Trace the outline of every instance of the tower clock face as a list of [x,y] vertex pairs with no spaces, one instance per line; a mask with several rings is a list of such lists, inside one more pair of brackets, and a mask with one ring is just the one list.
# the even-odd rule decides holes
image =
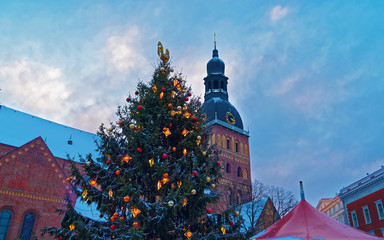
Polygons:
[[226,120],[229,124],[234,125],[236,122],[235,118],[232,113],[228,112],[226,114]]

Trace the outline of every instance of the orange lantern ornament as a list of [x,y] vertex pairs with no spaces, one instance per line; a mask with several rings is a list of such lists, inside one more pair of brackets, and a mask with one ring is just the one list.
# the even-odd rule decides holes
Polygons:
[[181,134],[185,136],[184,137],[188,134],[188,130],[184,129]]
[[71,178],[67,178],[66,181],[66,182],[70,183],[71,182]]
[[185,118],[189,118],[191,115],[189,112],[185,112],[184,115]]
[[171,134],[170,130],[168,129],[170,128],[163,128],[163,134],[167,137]]
[[69,225],[69,228],[71,231],[75,229],[75,225],[72,223],[73,224]]
[[135,217],[137,216],[137,215],[141,213],[141,212],[138,208],[134,207],[131,208],[131,212],[134,218]]
[[187,230],[187,233],[186,231],[184,235],[188,238],[186,239],[190,239],[192,237],[193,233],[191,232],[189,231],[191,230]]
[[161,181],[158,181],[157,185],[157,189],[160,190],[162,186],[161,183]]
[[119,125],[123,125],[124,122],[120,120],[118,123]]
[[185,156],[187,154],[187,150],[185,149],[183,149],[183,155]]
[[161,92],[160,94],[160,98],[161,100],[164,96],[164,92]]
[[140,223],[136,221],[133,223],[133,227],[135,228],[139,228],[140,227]]
[[172,150],[174,153],[176,151],[176,147],[173,147]]
[[187,200],[188,199],[184,198],[182,204],[182,205],[184,208],[187,204]]
[[121,216],[119,219],[120,221],[124,221],[124,217]]
[[129,196],[125,196],[124,198],[124,202],[129,202],[130,198]]
[[116,175],[120,175],[120,170],[118,170],[114,173],[116,173]]
[[90,182],[89,182],[92,187],[93,187],[97,184],[96,180],[90,180]]
[[124,156],[122,160],[124,160],[122,161],[128,163],[131,158],[129,155],[125,155],[127,156]]

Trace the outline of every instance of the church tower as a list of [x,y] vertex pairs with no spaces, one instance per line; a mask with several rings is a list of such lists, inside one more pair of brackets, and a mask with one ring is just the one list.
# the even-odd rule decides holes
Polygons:
[[243,203],[250,200],[251,188],[251,174],[250,163],[249,140],[249,132],[243,129],[243,123],[240,114],[233,105],[229,102],[227,86],[228,80],[224,73],[225,69],[225,64],[219,57],[215,40],[212,58],[207,64],[207,75],[204,79],[205,91],[203,108],[204,112],[203,117],[206,119],[207,125],[211,126],[211,144],[216,144],[219,151],[219,158],[223,165],[222,174],[223,177],[217,186],[218,192],[222,194],[218,207],[224,209],[216,209],[216,211],[226,210],[226,206],[230,206],[236,203]]

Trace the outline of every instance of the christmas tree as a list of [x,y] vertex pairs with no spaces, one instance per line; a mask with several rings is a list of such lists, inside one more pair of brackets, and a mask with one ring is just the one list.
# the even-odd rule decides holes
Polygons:
[[193,96],[181,74],[176,74],[170,65],[168,48],[164,54],[162,44],[158,42],[158,53],[161,60],[155,70],[152,80],[148,83],[139,82],[134,95],[128,97],[124,106],[119,107],[117,113],[119,120],[108,128],[103,125],[99,128],[100,141],[98,147],[101,157],[96,159],[89,155],[85,158],[81,158],[82,170],[72,165],[72,176],[67,180],[71,183],[78,198],[86,203],[96,205],[101,214],[99,220],[89,219],[76,212],[68,198],[67,210],[59,211],[65,215],[60,228],[49,227],[42,230],[58,239],[225,239],[241,239],[242,234],[235,234],[240,220],[235,213],[228,211],[221,215],[213,214],[211,208],[220,196],[214,191],[220,177],[221,162],[217,159],[217,150],[209,144],[209,130],[202,119],[202,109],[198,98]]

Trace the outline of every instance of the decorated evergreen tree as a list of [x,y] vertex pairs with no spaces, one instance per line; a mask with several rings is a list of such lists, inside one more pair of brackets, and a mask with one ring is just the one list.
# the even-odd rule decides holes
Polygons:
[[96,159],[89,155],[85,158],[81,158],[82,169],[78,169],[72,164],[72,175],[69,179],[78,198],[87,203],[96,205],[101,214],[98,221],[83,216],[76,211],[69,200],[66,208],[61,228],[48,227],[42,232],[49,233],[59,239],[215,239],[242,239],[242,235],[236,233],[240,218],[230,211],[219,215],[213,213],[211,208],[219,196],[215,191],[215,187],[221,176],[220,172],[221,164],[217,157],[217,152],[214,147],[209,145],[209,131],[201,117],[202,111],[198,98],[192,96],[190,89],[181,75],[174,72],[169,63],[169,55],[168,48],[164,54],[162,44],[158,43],[158,52],[161,59],[149,83],[139,82],[135,94],[127,97],[125,106],[119,107],[117,113],[119,121],[107,128],[102,124],[98,132],[101,139],[97,146],[101,157]]

